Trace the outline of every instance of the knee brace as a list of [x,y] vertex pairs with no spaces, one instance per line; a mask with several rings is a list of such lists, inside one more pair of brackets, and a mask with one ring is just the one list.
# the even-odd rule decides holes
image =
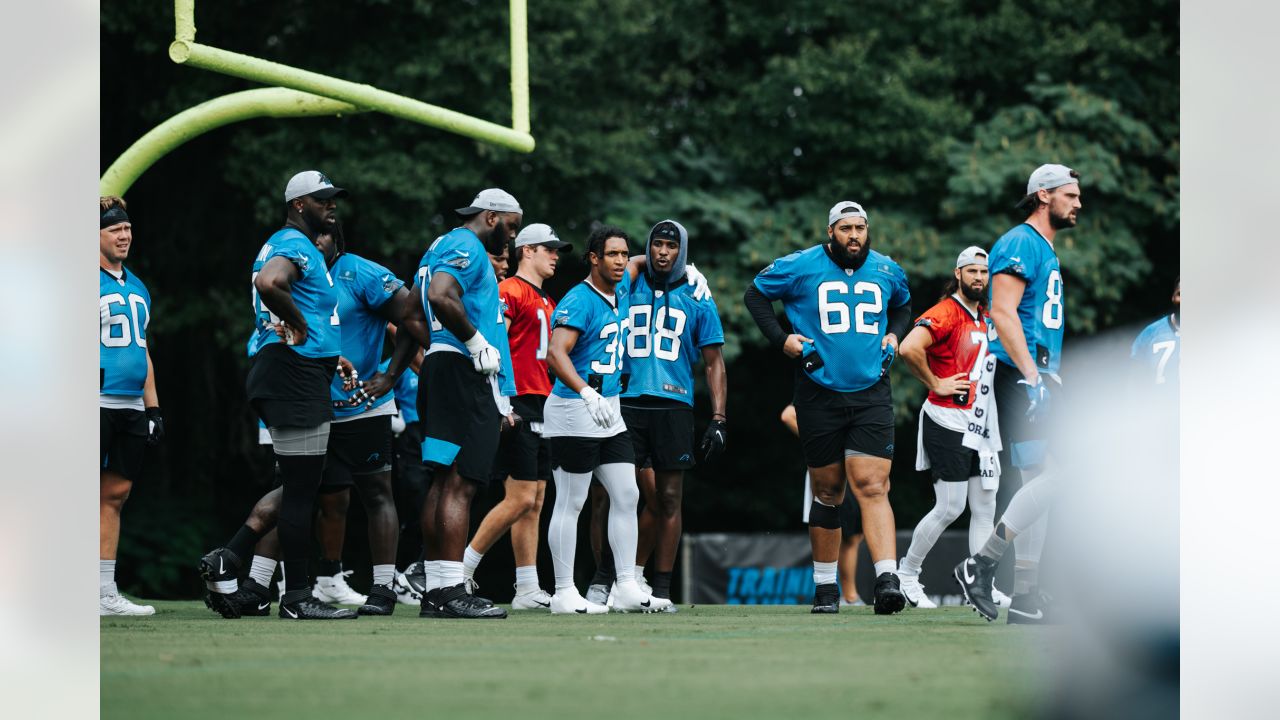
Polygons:
[[840,529],[840,521],[838,508],[821,503],[815,498],[811,505],[809,519],[811,527],[836,530]]

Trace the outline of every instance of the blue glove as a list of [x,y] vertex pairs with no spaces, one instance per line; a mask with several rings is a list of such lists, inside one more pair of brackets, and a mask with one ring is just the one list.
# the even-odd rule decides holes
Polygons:
[[1050,403],[1050,393],[1043,377],[1039,377],[1034,385],[1024,379],[1017,381],[1024,386],[1028,397],[1029,406],[1025,416],[1032,422],[1048,414]]
[[881,370],[880,377],[883,378],[888,372],[896,356],[896,350],[892,344],[887,343],[882,347],[881,364]]

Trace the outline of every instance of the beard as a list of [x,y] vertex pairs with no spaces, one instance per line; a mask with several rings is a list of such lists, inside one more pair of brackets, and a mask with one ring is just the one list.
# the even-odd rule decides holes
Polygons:
[[481,240],[487,252],[494,255],[499,255],[502,251],[507,239],[509,235],[505,220],[499,219],[495,225]]
[[961,285],[960,290],[963,296],[967,299],[974,302],[980,302],[984,300],[986,296],[986,290],[985,286],[980,289],[976,289],[971,285]]
[[1073,228],[1078,223],[1075,219],[1071,217],[1069,213],[1061,215],[1050,212],[1049,217],[1050,226],[1055,230],[1059,230]]
[[869,231],[856,254],[850,254],[845,244],[836,242],[833,238],[829,245],[838,264],[842,267],[855,270],[859,269],[865,262],[871,248],[871,238]]

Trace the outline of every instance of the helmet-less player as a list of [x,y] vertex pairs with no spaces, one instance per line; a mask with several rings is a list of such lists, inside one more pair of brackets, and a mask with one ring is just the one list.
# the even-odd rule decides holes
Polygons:
[[557,378],[544,410],[544,435],[550,442],[556,502],[547,532],[557,587],[550,606],[553,613],[599,614],[607,612],[606,606],[585,601],[573,583],[578,519],[594,473],[608,491],[612,505],[607,530],[616,561],[615,610],[651,612],[664,609],[671,602],[645,595],[634,580],[639,492],[635,480],[634,452],[618,407],[628,325],[628,241],[624,231],[606,226],[594,230],[587,240],[586,256],[591,274],[566,294],[556,309],[547,363]]
[[[507,340],[496,277],[487,254],[500,252],[516,236],[524,213],[513,196],[497,188],[482,190],[468,207],[456,210],[464,224],[435,240],[421,260],[415,285],[421,301],[412,303],[405,319],[406,338],[428,347],[420,383],[419,412],[424,424],[423,459],[436,470],[424,504],[423,524],[426,588],[420,613],[422,617],[504,618],[507,612],[468,591],[464,578],[463,561],[469,527],[470,505],[478,486],[488,484],[503,422],[495,396]],[[404,355],[399,342],[392,369]]]
[[516,274],[499,282],[499,292],[504,308],[516,392],[510,401],[514,411],[522,421],[502,433],[495,475],[505,482],[505,498],[486,515],[465,551],[464,568],[469,578],[489,548],[509,529],[515,560],[515,593],[512,610],[549,610],[551,597],[540,588],[536,564],[540,515],[547,481],[551,476],[548,440],[541,436],[544,407],[552,387],[546,361],[555,303],[542,287],[555,273],[561,250],[572,246],[561,240],[548,225],[536,223],[523,228],[513,242],[518,261]]
[[990,377],[982,378],[987,359],[988,317],[984,303],[988,284],[988,254],[979,247],[969,247],[959,254],[951,283],[941,300],[922,314],[900,346],[900,356],[929,391],[920,415],[917,470],[929,469],[934,480],[935,506],[917,523],[908,551],[898,566],[903,591],[912,607],[937,608],[918,581],[924,559],[942,533],[969,506],[969,550],[976,553],[993,529],[998,478],[994,452],[1000,448],[998,431],[968,436],[973,447],[966,445],[966,433],[989,415]]
[[1140,377],[1147,382],[1172,388],[1175,394],[1179,383],[1180,355],[1180,279],[1171,298],[1174,308],[1172,312],[1147,326],[1134,341],[1131,350],[1131,358],[1140,369]]
[[[905,603],[896,572],[896,544],[893,512],[888,500],[889,473],[894,452],[894,424],[888,367],[910,322],[910,295],[905,274],[893,260],[871,248],[867,213],[855,202],[839,202],[828,212],[827,243],[782,257],[761,271],[747,290],[743,300],[771,346],[801,361],[796,373],[794,406],[815,496],[810,513],[810,537],[813,548],[816,613],[838,613],[837,561],[840,544],[839,508],[847,485],[852,488],[861,510],[866,542],[875,565],[874,607],[877,615],[901,611]],[[773,312],[773,300],[781,300],[794,332],[788,335]]]
[[164,437],[153,368],[147,342],[147,329],[151,314],[151,298],[145,284],[123,266],[132,244],[132,226],[121,197],[100,197],[100,607],[100,615],[153,615],[155,607],[135,604],[119,594],[115,580],[115,567],[120,528],[120,514],[134,481],[141,478],[147,445],[154,445]]
[[646,266],[630,285],[625,375],[630,377],[621,400],[622,415],[634,447],[636,467],[651,465],[653,497],[647,497],[646,512],[656,516],[656,554],[652,587],[654,597],[669,599],[672,571],[681,534],[682,483],[684,471],[694,466],[693,367],[699,357],[703,360],[712,403],[712,419],[699,447],[702,462],[711,460],[724,449],[727,438],[727,382],[722,350],[724,335],[714,298],[694,299],[694,288],[685,283],[689,239],[686,229],[674,220],[663,220],[651,228],[645,248]]
[[1002,441],[1010,463],[1020,471],[1022,484],[980,552],[958,564],[953,572],[968,601],[987,621],[998,617],[998,607],[990,593],[991,577],[1012,540],[1016,547],[1014,594],[1008,617],[1009,623],[1041,623],[1047,620],[1038,590],[1038,568],[1053,485],[1048,467],[1051,384],[1057,393],[1065,317],[1063,282],[1053,242],[1058,231],[1075,227],[1082,196],[1078,172],[1059,164],[1045,164],[1036,169],[1028,179],[1027,192],[1018,206],[1030,208],[1026,220],[1000,237],[990,251],[991,315],[997,334],[988,347],[997,358],[994,385]]
[[[332,417],[330,384],[339,361],[340,337],[337,291],[314,238],[336,221],[336,198],[346,194],[319,171],[304,171],[293,176],[285,188],[286,226],[274,233],[260,249],[252,268],[254,332],[249,349],[252,360],[245,386],[252,406],[269,430],[282,484],[277,524],[287,592],[280,599],[279,616],[291,619],[355,619],[354,611],[334,608],[313,598],[307,564],[310,549],[313,510],[322,475]],[[208,588],[207,603],[226,617],[240,617],[240,608],[234,597],[243,560],[266,530],[245,524],[227,544],[202,557],[199,568]]]

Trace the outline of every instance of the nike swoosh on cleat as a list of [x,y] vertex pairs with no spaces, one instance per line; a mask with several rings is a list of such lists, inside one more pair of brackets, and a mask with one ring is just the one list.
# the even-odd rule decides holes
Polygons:
[[639,604],[641,607],[645,607],[646,608],[650,607],[650,603],[651,604],[649,600],[647,600]]
[[970,575],[969,566],[971,561],[966,561],[963,566],[963,573],[966,583],[972,584],[974,581],[974,576]]
[[298,616],[295,612],[288,609],[285,609],[285,613],[291,617],[292,618],[296,619]]
[[543,607],[550,607],[550,602],[544,603],[537,601],[532,601],[536,604]]
[[223,574],[225,572],[224,567],[224,560],[222,556],[219,556],[219,574]]
[[258,605],[258,610],[263,610],[269,608],[270,604],[270,602]]
[[1010,608],[1009,612],[1031,619],[1036,620],[1043,619],[1043,610],[1038,610],[1033,614],[1020,611]]
[[588,613],[588,609],[586,608],[583,608],[579,609],[575,609],[575,612],[579,614],[584,614]]

